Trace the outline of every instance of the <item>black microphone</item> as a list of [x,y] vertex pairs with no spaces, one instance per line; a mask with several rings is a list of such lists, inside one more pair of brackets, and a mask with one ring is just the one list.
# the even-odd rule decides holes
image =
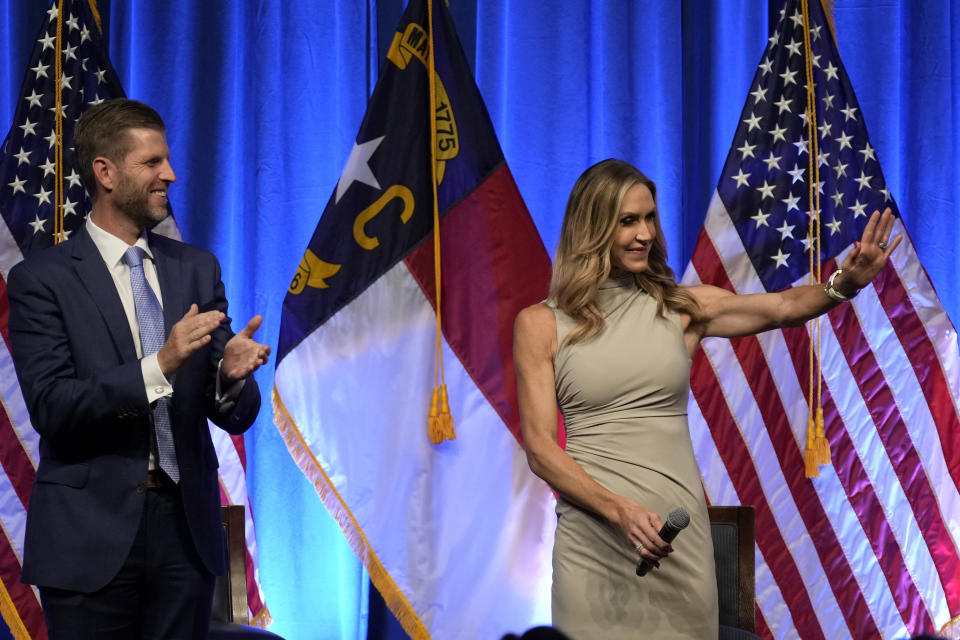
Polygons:
[[[688,526],[690,521],[690,517],[687,511],[682,506],[674,508],[669,514],[666,521],[659,532],[660,539],[669,544],[673,541],[680,531]],[[636,569],[636,575],[640,576],[644,576],[654,565],[643,557],[638,563]]]

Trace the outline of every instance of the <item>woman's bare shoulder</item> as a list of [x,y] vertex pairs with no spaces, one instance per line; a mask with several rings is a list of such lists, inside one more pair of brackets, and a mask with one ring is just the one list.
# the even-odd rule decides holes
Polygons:
[[556,341],[556,321],[554,310],[545,303],[541,302],[522,309],[518,314],[515,321],[515,341],[526,343],[530,346],[546,348],[552,351]]

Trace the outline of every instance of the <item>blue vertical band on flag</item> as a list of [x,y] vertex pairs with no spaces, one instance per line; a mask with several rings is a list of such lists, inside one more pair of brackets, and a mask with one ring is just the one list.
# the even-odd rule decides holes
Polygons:
[[[285,298],[277,358],[278,362],[308,333],[318,327],[420,244],[432,231],[432,208],[427,61],[427,40],[423,2],[412,2],[404,13],[342,175],[327,204]],[[438,96],[435,108],[437,117],[438,205],[441,216],[503,162],[503,156],[447,11],[436,11],[435,47]]]

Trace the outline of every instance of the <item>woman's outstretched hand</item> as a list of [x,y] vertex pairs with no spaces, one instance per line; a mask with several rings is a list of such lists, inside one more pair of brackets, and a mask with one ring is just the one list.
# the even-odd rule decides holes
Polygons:
[[877,210],[872,214],[864,230],[860,240],[848,254],[841,265],[843,272],[838,288],[846,295],[852,295],[871,282],[883,267],[890,255],[902,241],[902,235],[897,235],[891,242],[890,238],[895,218],[889,207],[881,214]]

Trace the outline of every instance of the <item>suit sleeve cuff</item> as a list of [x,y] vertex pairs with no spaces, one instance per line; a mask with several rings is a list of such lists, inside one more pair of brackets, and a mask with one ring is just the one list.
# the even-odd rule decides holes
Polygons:
[[217,410],[221,413],[228,413],[236,405],[236,400],[240,394],[245,384],[245,379],[241,379],[234,382],[224,391],[222,387],[220,371],[222,366],[222,357],[217,368],[215,395],[215,402]]

